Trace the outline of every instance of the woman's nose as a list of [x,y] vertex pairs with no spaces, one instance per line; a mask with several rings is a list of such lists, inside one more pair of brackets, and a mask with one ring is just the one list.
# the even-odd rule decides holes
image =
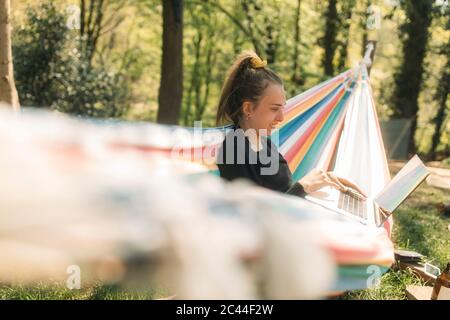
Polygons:
[[282,122],[284,119],[284,114],[282,109],[280,110],[279,111],[277,115],[277,119],[276,120],[280,122]]

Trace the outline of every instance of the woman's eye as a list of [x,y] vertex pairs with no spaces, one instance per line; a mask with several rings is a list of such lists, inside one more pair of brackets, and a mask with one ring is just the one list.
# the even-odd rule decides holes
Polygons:
[[272,108],[272,111],[276,112],[279,111],[279,108]]

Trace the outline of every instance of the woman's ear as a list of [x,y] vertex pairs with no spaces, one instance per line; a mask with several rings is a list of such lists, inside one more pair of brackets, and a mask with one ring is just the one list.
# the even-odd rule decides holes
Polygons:
[[251,116],[253,112],[253,103],[249,101],[244,101],[243,104],[242,108],[244,116],[245,117]]

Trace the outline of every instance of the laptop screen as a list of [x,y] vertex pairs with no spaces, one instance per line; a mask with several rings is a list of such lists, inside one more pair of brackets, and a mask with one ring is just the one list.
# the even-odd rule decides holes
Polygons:
[[384,209],[392,213],[420,183],[427,177],[429,173],[426,167],[417,155],[413,156],[406,164],[374,199],[377,204]]

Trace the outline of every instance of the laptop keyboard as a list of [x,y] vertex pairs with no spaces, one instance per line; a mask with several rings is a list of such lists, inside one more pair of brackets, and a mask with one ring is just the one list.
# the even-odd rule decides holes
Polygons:
[[366,201],[364,200],[359,199],[347,193],[340,192],[340,194],[338,204],[338,208],[363,219],[367,219],[367,214]]

